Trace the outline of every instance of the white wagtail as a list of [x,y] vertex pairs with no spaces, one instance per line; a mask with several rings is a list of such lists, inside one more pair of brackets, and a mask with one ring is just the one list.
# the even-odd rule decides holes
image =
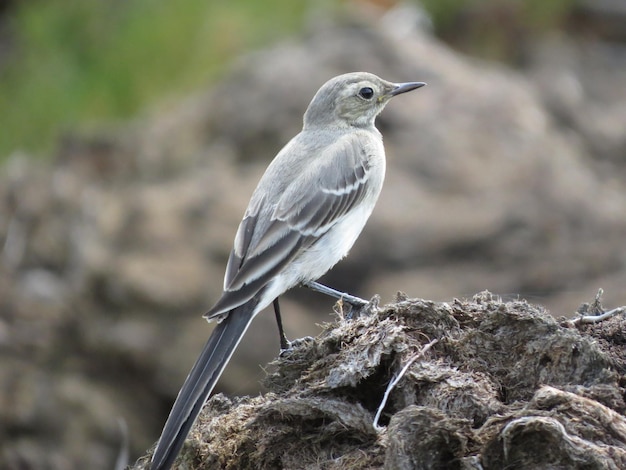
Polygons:
[[381,135],[374,125],[375,119],[392,97],[424,86],[423,82],[391,83],[369,73],[358,72],[341,75],[326,82],[315,95],[304,115],[304,129],[281,150],[268,167],[253,194],[235,237],[234,246],[227,264],[222,297],[204,317],[218,323],[182,387],[168,418],[152,458],[151,470],[170,469],[190,429],[254,316],[273,302],[281,336],[281,348],[289,347],[281,326],[277,298],[293,286],[305,285],[360,306],[366,301],[340,293],[315,282],[347,254],[362,230],[374,207],[382,187],[385,173],[385,154]]

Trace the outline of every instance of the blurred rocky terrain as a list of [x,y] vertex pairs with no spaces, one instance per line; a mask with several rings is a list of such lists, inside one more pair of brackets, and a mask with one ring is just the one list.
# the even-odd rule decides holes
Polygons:
[[[528,45],[522,66],[517,69],[460,55],[419,27],[417,12],[404,8],[391,11],[374,24],[359,21],[315,26],[307,36],[241,58],[216,86],[125,124],[63,139],[52,165],[37,164],[25,156],[14,155],[0,174],[0,467],[10,469],[110,469],[123,443],[121,420],[128,429],[132,457],[143,453],[156,439],[176,393],[211,329],[200,316],[218,296],[231,241],[253,188],[268,162],[286,141],[299,131],[303,112],[318,87],[330,77],[347,71],[366,70],[393,81],[425,80],[429,86],[390,104],[377,123],[385,138],[388,160],[387,181],[377,208],[350,255],[322,281],[365,298],[378,294],[388,303],[399,289],[414,297],[439,300],[467,297],[484,289],[506,296],[519,296],[544,305],[556,316],[570,316],[602,286],[606,306],[624,305],[626,273],[626,48],[621,41],[593,36],[554,36]],[[265,375],[262,367],[278,352],[278,339],[272,315],[260,315],[225,374],[219,389],[238,395],[254,392]],[[315,323],[329,320],[333,301],[297,288],[283,302],[287,332],[292,338],[320,332]]]

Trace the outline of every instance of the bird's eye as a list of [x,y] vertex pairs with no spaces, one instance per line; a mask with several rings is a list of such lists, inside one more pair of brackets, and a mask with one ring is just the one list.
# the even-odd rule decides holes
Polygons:
[[368,87],[364,87],[359,90],[359,96],[363,98],[368,100],[372,98],[374,95],[374,91],[372,88]]

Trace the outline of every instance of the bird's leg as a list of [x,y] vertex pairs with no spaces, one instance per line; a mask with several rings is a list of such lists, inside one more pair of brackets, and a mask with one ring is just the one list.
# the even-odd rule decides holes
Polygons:
[[287,350],[291,347],[291,343],[288,340],[283,329],[282,320],[280,312],[279,301],[277,297],[273,302],[274,310],[280,338],[280,347],[281,351]]
[[[357,310],[369,304],[369,302],[360,298],[334,289],[314,281],[303,282],[302,285],[312,290],[342,301],[351,305],[353,310]],[[352,316],[352,311],[345,317],[350,319]]]
[[342,300],[350,304],[355,307],[363,307],[370,303],[365,300],[360,298],[334,289],[314,281],[309,281],[302,284],[304,286],[312,290],[329,296],[338,300]]

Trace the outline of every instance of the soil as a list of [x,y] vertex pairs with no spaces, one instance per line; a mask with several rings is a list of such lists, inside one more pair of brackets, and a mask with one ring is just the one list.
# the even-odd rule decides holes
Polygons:
[[[194,469],[504,469],[626,469],[626,358],[624,352],[626,320],[623,314],[589,325],[566,319],[556,320],[541,307],[522,301],[504,302],[486,290],[469,300],[455,300],[449,303],[407,298],[400,293],[395,303],[378,308],[376,300],[358,318],[346,320],[338,304],[338,321],[324,325],[324,331],[316,338],[305,338],[271,364],[265,382],[268,392],[258,396],[230,399],[219,393],[209,400],[184,447],[177,468]],[[145,469],[148,456],[136,464],[135,469]],[[378,424],[373,422],[387,393]]]

